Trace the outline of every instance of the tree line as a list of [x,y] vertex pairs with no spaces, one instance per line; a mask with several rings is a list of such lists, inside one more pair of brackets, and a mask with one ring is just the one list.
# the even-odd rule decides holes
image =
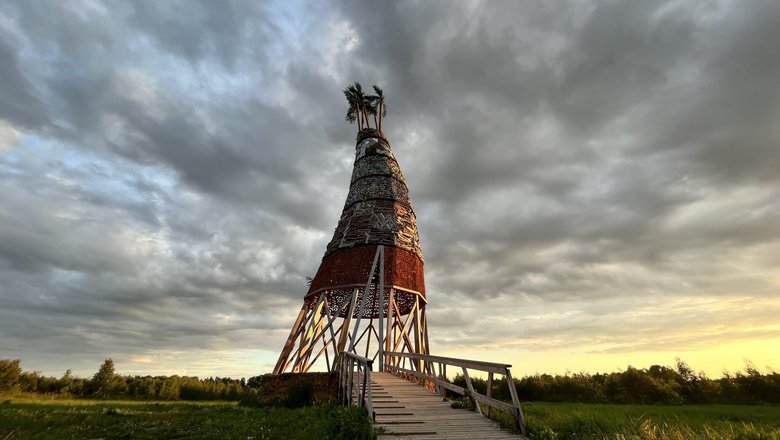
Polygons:
[[[733,373],[725,372],[721,378],[710,378],[701,372],[697,373],[680,359],[674,367],[656,365],[643,369],[629,367],[623,371],[610,373],[577,373],[560,375],[538,374],[515,379],[517,391],[523,401],[570,402],[635,404],[780,404],[780,373],[772,370],[763,373],[750,363],[741,371]],[[234,401],[257,396],[266,375],[242,379],[211,377],[202,379],[188,376],[138,376],[117,374],[113,360],[107,358],[91,378],[77,378],[68,369],[60,378],[44,376],[38,372],[26,372],[21,369],[20,360],[0,359],[0,394],[36,393],[84,398],[124,398],[144,400],[229,400]],[[505,381],[494,380],[492,394],[497,399],[509,401],[510,395]],[[485,394],[487,385],[484,379],[472,378],[473,385],[479,393]],[[465,380],[461,374],[453,379],[456,384],[465,387]]]
[[203,379],[187,376],[145,376],[116,374],[113,359],[107,359],[101,364],[98,371],[90,378],[75,377],[69,369],[60,378],[48,377],[36,372],[27,372],[22,370],[20,360],[0,359],[0,394],[11,394],[26,393],[60,395],[81,398],[124,398],[144,400],[236,400],[257,395],[256,389],[248,386],[245,379],[238,379],[211,377]]
[[[602,403],[633,404],[780,404],[780,373],[770,370],[764,374],[749,362],[743,371],[733,373],[725,372],[721,378],[709,378],[702,372],[697,373],[684,362],[678,359],[674,367],[656,365],[643,369],[631,367],[619,372],[590,374],[580,373],[559,375],[539,374],[515,379],[517,391],[523,401]],[[492,395],[498,399],[510,401],[510,395],[505,381],[494,381]],[[483,395],[486,391],[486,380],[472,378],[475,389]],[[454,383],[465,387],[465,379],[460,375],[455,378]]]

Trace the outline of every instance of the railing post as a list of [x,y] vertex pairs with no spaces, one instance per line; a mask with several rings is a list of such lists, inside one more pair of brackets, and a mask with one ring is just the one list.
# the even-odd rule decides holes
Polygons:
[[371,373],[373,369],[373,360],[348,352],[341,352],[338,359],[339,395],[340,402],[345,406],[357,405],[366,408],[373,421],[376,416],[373,407],[371,384]]
[[[493,396],[492,395],[493,372],[489,372],[487,381],[486,386],[486,395],[489,399]],[[487,417],[489,418],[491,414],[491,406],[487,405]]]
[[438,394],[443,396],[444,395],[443,388],[440,381],[441,363],[433,364],[435,363],[431,362],[431,372],[433,376],[435,376],[436,380],[435,382],[437,395]]
[[347,363],[347,375],[348,373],[347,381],[348,385],[347,390],[347,404],[348,406],[352,404],[353,373],[353,369],[352,360],[349,356]]
[[347,371],[347,360],[346,356],[342,353],[341,364],[340,369],[341,367],[341,382],[342,386],[341,397],[342,405],[348,406],[347,398],[347,394],[346,393],[348,388],[347,377],[348,372]]
[[372,362],[370,361],[366,364],[366,369],[364,383],[364,389],[366,389],[366,393],[367,399],[365,405],[372,420],[376,421],[375,414],[373,408],[371,382]]
[[466,367],[462,367],[463,374],[466,381],[467,387],[471,395],[469,397],[473,402],[475,406],[478,413],[482,416],[482,412],[480,407],[479,402],[474,396],[476,392],[473,386],[472,382],[468,373]]
[[[367,367],[363,365],[362,380],[363,380],[361,398],[362,396],[361,406],[366,406],[367,386],[367,381],[366,383],[367,375]],[[370,390],[370,386],[368,389]]]
[[524,435],[526,434],[526,428],[524,418],[520,404],[516,389],[515,384],[510,371],[509,368],[506,368],[506,379],[508,383],[508,386],[516,412],[515,416],[517,425],[521,433]]

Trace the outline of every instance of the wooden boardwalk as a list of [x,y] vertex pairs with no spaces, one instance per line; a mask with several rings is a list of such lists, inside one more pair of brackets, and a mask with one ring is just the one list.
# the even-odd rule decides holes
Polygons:
[[385,429],[378,439],[389,440],[469,439],[525,439],[521,435],[502,430],[496,423],[475,412],[459,409],[454,409],[440,396],[431,392],[425,388],[385,372],[375,372],[371,374],[373,407],[376,414],[376,426]]

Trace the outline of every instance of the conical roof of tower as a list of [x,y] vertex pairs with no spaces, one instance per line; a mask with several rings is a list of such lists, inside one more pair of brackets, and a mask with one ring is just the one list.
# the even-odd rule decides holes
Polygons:
[[378,245],[385,245],[385,285],[392,288],[424,296],[423,256],[420,247],[415,214],[409,197],[407,185],[387,139],[375,129],[364,129],[358,134],[350,189],[340,219],[307,295],[311,296],[324,291],[342,290],[357,287],[365,286]]

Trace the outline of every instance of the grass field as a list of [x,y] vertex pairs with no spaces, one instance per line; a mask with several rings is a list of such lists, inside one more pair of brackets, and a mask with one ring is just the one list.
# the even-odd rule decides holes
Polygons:
[[89,439],[233,439],[250,440],[273,439],[367,439],[373,437],[372,429],[361,409],[320,406],[297,409],[273,408],[246,408],[227,402],[153,402],[41,399],[19,399],[0,400],[0,440],[40,439],[44,440]]
[[530,436],[534,440],[557,440],[599,439],[632,440],[780,440],[780,406],[701,405],[681,406],[578,404],[564,403],[533,403],[523,405]]
[[[350,439],[371,438],[372,434],[368,421],[360,410],[327,406],[309,407],[301,409],[267,408],[249,408],[226,402],[151,402],[47,399],[38,397],[0,400],[0,440],[41,439],[235,439],[247,440],[278,439]],[[570,440],[589,439],[630,440],[780,440],[780,406],[707,405],[697,406],[615,405],[548,403],[530,403],[524,405],[531,440]]]

